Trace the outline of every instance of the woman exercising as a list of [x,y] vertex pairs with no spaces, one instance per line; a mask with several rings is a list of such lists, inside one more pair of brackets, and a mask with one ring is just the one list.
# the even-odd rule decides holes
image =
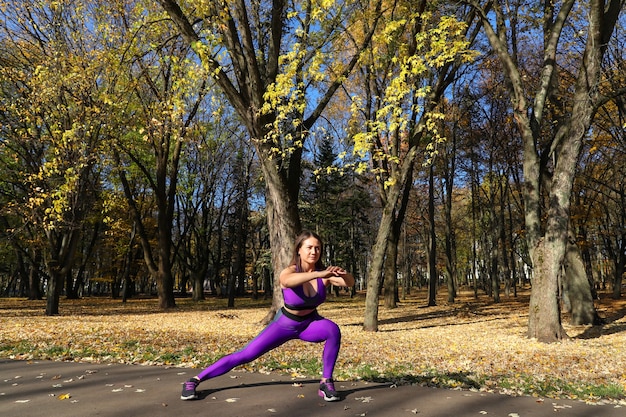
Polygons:
[[262,355],[290,340],[298,338],[305,341],[318,343],[325,341],[322,358],[323,362],[322,378],[320,382],[319,395],[327,401],[336,401],[340,398],[335,390],[332,377],[341,342],[341,333],[337,324],[319,315],[316,308],[326,300],[326,287],[331,284],[342,287],[351,287],[355,284],[352,274],[337,266],[324,267],[320,259],[323,247],[321,238],[313,232],[305,231],[296,238],[292,259],[289,266],[282,271],[279,278],[284,300],[284,307],[278,311],[273,321],[241,350],[223,357],[183,384],[181,400],[197,399],[196,389],[200,382],[222,375],[239,365],[253,361]]

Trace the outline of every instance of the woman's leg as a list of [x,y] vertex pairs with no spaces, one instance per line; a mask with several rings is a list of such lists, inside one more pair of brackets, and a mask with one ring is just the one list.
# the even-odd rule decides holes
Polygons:
[[309,324],[307,328],[300,333],[300,339],[310,342],[320,342],[325,341],[322,357],[323,363],[322,375],[324,379],[331,379],[333,374],[341,343],[341,333],[337,324],[320,316]]
[[223,357],[208,367],[197,375],[198,380],[202,381],[222,375],[239,365],[253,361],[264,354],[290,340],[298,337],[297,323],[282,315],[280,310],[273,321],[258,335],[253,339],[242,349],[229,355]]

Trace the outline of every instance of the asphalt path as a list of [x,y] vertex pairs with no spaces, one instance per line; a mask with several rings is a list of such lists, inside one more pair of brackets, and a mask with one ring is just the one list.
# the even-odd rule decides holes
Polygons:
[[511,396],[493,393],[433,388],[421,386],[395,386],[389,383],[375,383],[360,381],[337,381],[335,385],[342,397],[341,401],[327,402],[317,395],[318,381],[292,378],[281,374],[267,374],[236,371],[202,383],[198,388],[199,400],[180,401],[182,382],[195,374],[198,370],[161,366],[80,363],[53,361],[22,361],[0,358],[0,417],[87,417],[91,416],[116,417],[202,416],[225,417],[332,417],[336,416],[397,417],[407,416],[432,417],[479,417],[483,416],[514,417],[548,416],[571,417],[626,417],[626,402],[619,403],[611,402],[590,404],[580,401]]

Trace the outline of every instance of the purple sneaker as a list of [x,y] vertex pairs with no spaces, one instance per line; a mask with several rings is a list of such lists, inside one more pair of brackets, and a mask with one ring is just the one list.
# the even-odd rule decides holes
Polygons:
[[192,378],[185,382],[184,381],[181,397],[182,400],[188,400],[197,399],[196,388],[200,382],[197,378]]
[[336,401],[340,400],[340,398],[334,387],[334,382],[332,379],[328,379],[324,382],[320,382],[319,395],[326,401]]

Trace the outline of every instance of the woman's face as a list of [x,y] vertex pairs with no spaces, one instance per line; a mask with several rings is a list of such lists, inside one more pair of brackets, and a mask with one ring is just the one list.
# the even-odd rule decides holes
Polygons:
[[310,237],[302,242],[302,244],[298,251],[302,265],[303,264],[315,265],[319,259],[321,254],[321,244],[315,237]]

